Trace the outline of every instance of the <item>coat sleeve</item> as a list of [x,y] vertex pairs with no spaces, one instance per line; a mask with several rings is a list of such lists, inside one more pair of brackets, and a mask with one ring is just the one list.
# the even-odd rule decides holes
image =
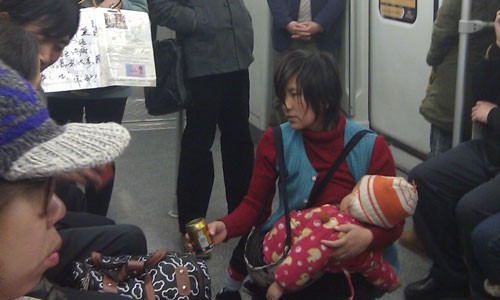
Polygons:
[[[488,48],[486,56],[478,65],[473,76],[473,86],[474,98],[478,100],[485,100],[500,105],[500,47],[495,43]],[[493,108],[488,115],[487,122],[488,126],[492,128],[495,134],[500,134],[500,108]]]
[[427,63],[431,66],[439,65],[443,60],[453,45],[457,44],[459,35],[458,30],[458,26],[461,14],[461,1],[457,0],[444,0],[438,11],[437,17],[434,23],[432,33],[431,44],[427,56]]
[[[248,233],[255,224],[261,223],[269,217],[271,211],[272,201],[275,191],[275,184],[278,174],[275,168],[276,160],[276,153],[274,143],[274,137],[271,127],[264,132],[264,133],[257,147],[253,172],[248,191],[237,208],[228,215],[220,220],[225,223],[228,234],[228,238],[232,238],[238,236]],[[260,221],[261,222],[257,222],[257,218],[267,198],[267,205]]]
[[324,31],[331,31],[334,24],[338,24],[337,22],[341,17],[344,11],[345,7],[345,0],[329,0],[323,8],[312,17],[313,21],[321,25]]
[[179,3],[181,1],[173,0],[149,0],[149,5],[150,17],[153,23],[166,27],[177,32],[177,33],[188,34],[195,33],[197,22],[195,9]]
[[268,4],[272,17],[273,23],[276,28],[286,28],[287,25],[292,21],[293,21],[289,7],[287,5],[284,0],[267,0]]

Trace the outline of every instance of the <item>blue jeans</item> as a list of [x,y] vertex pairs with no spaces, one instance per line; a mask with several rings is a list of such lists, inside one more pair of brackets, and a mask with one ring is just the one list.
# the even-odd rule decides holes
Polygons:
[[452,140],[453,136],[452,132],[447,131],[439,128],[431,124],[430,139],[430,150],[429,157],[433,157],[437,155],[445,152],[452,148]]
[[471,238],[474,251],[481,273],[485,279],[487,278],[491,284],[500,285],[500,212],[483,221],[473,230]]

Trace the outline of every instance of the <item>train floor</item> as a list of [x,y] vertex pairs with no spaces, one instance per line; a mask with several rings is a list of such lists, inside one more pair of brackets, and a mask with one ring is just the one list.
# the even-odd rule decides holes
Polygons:
[[[123,124],[130,130],[132,137],[131,143],[122,156],[116,160],[116,180],[109,215],[119,223],[136,224],[144,230],[148,240],[148,247],[150,251],[160,248],[182,251],[181,237],[178,230],[177,219],[169,215],[175,203],[176,159],[178,136],[178,113],[157,117],[147,116],[143,100],[139,99],[129,99]],[[400,277],[403,287],[407,284],[425,276],[431,262],[426,258],[413,253],[398,245],[401,266]],[[216,175],[208,213],[206,219],[210,221],[222,217],[227,210],[225,203],[220,156],[220,147],[217,138],[213,148]],[[213,252],[212,256],[207,262],[212,279],[213,296],[222,286],[224,277],[231,252],[237,240],[232,240],[217,247]],[[404,299],[402,287],[392,293],[386,295],[381,299]],[[243,299],[251,299],[248,295],[242,292]],[[410,226],[411,219],[406,225]]]

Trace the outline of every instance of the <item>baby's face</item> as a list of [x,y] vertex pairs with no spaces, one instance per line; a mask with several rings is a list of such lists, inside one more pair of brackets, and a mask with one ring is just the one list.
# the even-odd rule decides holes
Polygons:
[[352,201],[358,198],[359,198],[359,182],[355,187],[352,192],[345,196],[342,200],[340,204],[340,210],[345,212],[349,212],[349,211]]

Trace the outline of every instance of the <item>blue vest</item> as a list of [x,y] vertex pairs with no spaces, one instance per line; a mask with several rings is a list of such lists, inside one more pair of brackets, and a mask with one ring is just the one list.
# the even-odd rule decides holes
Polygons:
[[[306,154],[301,131],[294,130],[287,121],[286,123],[280,125],[282,130],[284,153],[286,169],[286,186],[289,205],[290,210],[300,210],[305,208],[311,191],[317,177],[317,173],[311,164]],[[346,163],[356,183],[362,178],[361,177],[367,174],[374,145],[377,135],[375,132],[368,132],[356,145],[351,151],[346,158]],[[368,129],[353,121],[346,119],[346,123],[344,131],[344,147],[357,132]],[[284,205],[280,198],[279,207],[271,216],[267,222],[263,225],[262,230],[268,231],[284,214]],[[395,246],[392,245],[384,250],[384,257],[399,273],[399,263]],[[279,171],[277,163],[276,164],[276,170]]]

